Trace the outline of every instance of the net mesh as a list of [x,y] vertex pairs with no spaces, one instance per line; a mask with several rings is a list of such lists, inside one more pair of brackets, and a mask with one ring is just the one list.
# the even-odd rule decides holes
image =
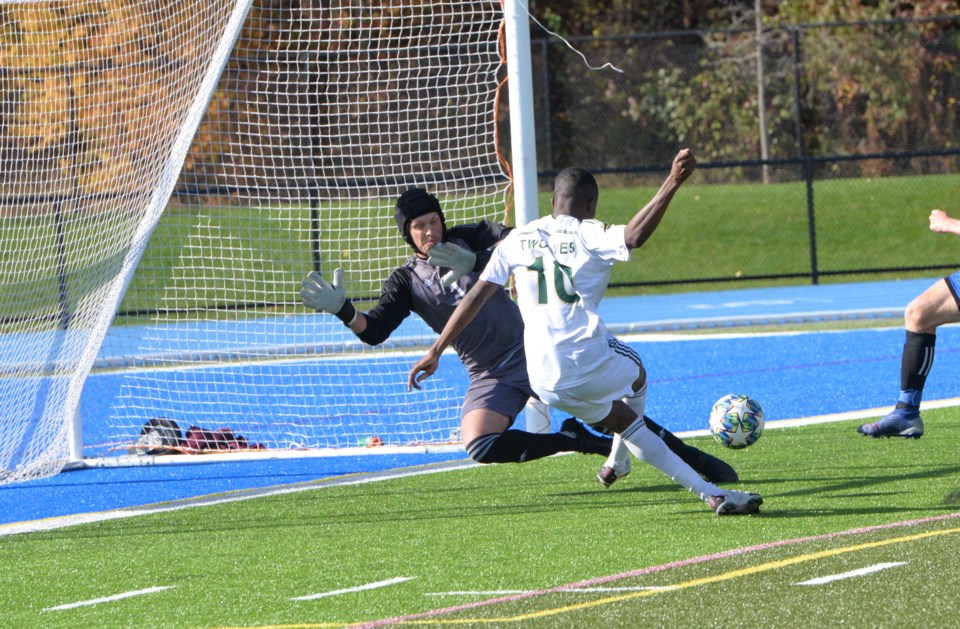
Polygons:
[[[501,3],[428,1],[258,3],[251,8],[218,82],[205,89],[204,80],[239,8],[236,1],[214,0],[193,3],[133,1],[122,3],[17,3],[0,5],[2,31],[2,233],[3,321],[0,464],[8,480],[56,472],[69,454],[70,420],[79,407],[86,457],[130,452],[147,420],[169,417],[181,426],[228,427],[254,445],[275,449],[346,447],[376,436],[385,444],[448,442],[456,429],[467,376],[452,355],[426,392],[407,393],[405,380],[415,352],[435,336],[415,317],[410,317],[383,347],[365,347],[334,317],[306,310],[299,301],[300,279],[311,270],[345,269],[347,292],[361,310],[369,307],[387,276],[409,253],[392,219],[395,196],[411,185],[425,186],[440,198],[449,224],[504,218],[508,179],[496,150]],[[209,104],[184,155],[172,197],[156,200],[197,101]]]

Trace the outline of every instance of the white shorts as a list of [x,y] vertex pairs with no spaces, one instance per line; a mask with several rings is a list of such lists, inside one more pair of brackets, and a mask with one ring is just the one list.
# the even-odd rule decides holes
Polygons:
[[612,336],[608,337],[609,349],[607,357],[604,362],[589,370],[589,377],[584,383],[554,391],[533,387],[541,401],[554,408],[567,412],[588,424],[594,424],[607,417],[611,412],[613,402],[634,393],[632,386],[639,376],[642,363],[638,353],[632,348]]

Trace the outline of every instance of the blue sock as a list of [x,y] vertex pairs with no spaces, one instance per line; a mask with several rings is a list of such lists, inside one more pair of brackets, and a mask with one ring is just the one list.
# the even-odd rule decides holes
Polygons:
[[897,404],[897,408],[911,407],[915,408],[919,408],[922,396],[922,390],[907,389],[901,391]]

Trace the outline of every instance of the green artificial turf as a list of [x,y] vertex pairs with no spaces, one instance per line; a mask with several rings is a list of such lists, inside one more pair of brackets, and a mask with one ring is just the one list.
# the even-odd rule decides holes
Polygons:
[[[583,455],[558,456],[521,465],[486,466],[350,486],[317,486],[311,490],[0,538],[0,625],[14,627],[191,627],[258,626],[334,627],[438,610],[507,596],[517,599],[421,618],[416,623],[501,627],[696,627],[949,626],[957,621],[960,573],[955,566],[960,518],[795,543],[788,541],[854,529],[960,513],[960,407],[925,412],[927,434],[920,440],[870,439],[857,435],[851,421],[769,430],[748,450],[729,451],[705,437],[690,442],[730,461],[742,476],[737,488],[763,493],[766,502],[757,516],[719,518],[694,497],[648,466],[636,462],[631,475],[606,491],[593,480],[602,459]],[[805,580],[898,561],[906,564],[817,586],[796,585]],[[157,587],[170,588],[119,600],[61,610],[49,608]],[[542,590],[598,578],[597,589],[545,594]],[[292,599],[404,578],[392,584],[305,600]],[[672,562],[690,564],[625,578],[614,577]],[[774,541],[786,545],[750,553],[739,550]],[[727,551],[731,557],[698,562],[696,558]],[[670,590],[636,590],[652,586],[671,586]]]

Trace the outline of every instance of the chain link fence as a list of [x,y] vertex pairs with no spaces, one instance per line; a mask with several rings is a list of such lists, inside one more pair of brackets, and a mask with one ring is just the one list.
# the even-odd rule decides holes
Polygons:
[[[745,30],[678,32],[568,40],[570,45],[555,38],[532,41],[540,188],[548,198],[553,175],[564,166],[577,165],[597,173],[602,192],[599,214],[612,220],[625,219],[645,203],[662,180],[677,149],[688,145],[698,157],[698,170],[677,199],[655,237],[642,250],[650,264],[622,265],[614,276],[614,286],[696,285],[732,282],[817,282],[927,275],[959,267],[956,241],[929,235],[927,217],[931,208],[959,209],[960,122],[957,103],[960,98],[960,18],[780,26],[758,32]],[[597,67],[608,62],[623,72]]]

